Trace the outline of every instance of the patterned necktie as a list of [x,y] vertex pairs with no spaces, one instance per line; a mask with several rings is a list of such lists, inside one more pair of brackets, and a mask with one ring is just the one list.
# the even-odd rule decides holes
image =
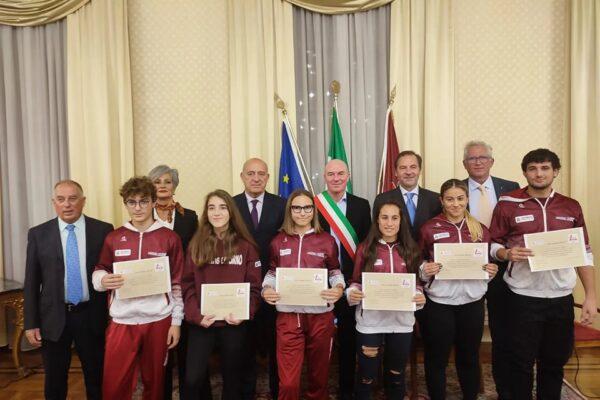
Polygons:
[[75,225],[69,224],[66,228],[68,231],[66,246],[67,284],[67,302],[76,305],[82,300],[83,295],[82,280],[81,275],[79,253],[77,241],[77,238],[74,231]]
[[407,194],[407,200],[406,205],[409,215],[411,226],[415,224],[414,223],[416,212],[416,208],[415,204],[413,200],[415,193],[409,192]]
[[258,218],[258,213],[257,206],[258,200],[256,199],[252,200],[251,199],[252,207],[251,213],[250,213],[254,228],[256,229],[258,226],[259,221]]
[[491,222],[493,209],[491,205],[490,198],[484,185],[479,185],[478,189],[481,193],[479,205],[479,221],[489,228]]

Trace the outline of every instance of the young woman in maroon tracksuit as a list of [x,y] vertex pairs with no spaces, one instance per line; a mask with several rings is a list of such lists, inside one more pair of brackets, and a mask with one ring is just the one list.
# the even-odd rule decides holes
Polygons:
[[[428,262],[421,266],[420,276],[425,283],[427,302],[424,308],[422,332],[424,341],[426,381],[430,398],[434,400],[445,400],[446,380],[445,372],[451,349],[455,348],[455,364],[464,400],[475,400],[478,395],[480,379],[479,360],[479,348],[482,336],[484,319],[484,296],[487,290],[487,284],[497,272],[497,265],[489,263],[481,267],[489,273],[489,279],[473,280],[440,280],[434,278],[443,266],[438,263]],[[468,204],[468,187],[464,182],[456,179],[450,179],[443,184],[440,191],[443,212],[425,223],[421,228],[421,247],[425,260],[434,260],[434,243],[489,243],[490,237],[488,229],[471,215],[466,208]]]
[[[409,355],[413,328],[415,322],[414,311],[389,311],[363,310],[361,301],[364,297],[362,290],[362,272],[395,273],[416,273],[421,262],[420,250],[411,235],[408,220],[402,217],[402,206],[396,199],[382,202],[375,211],[376,218],[365,241],[358,246],[352,280],[347,292],[348,303],[356,306],[356,327],[357,331],[358,375],[356,382],[356,400],[370,399],[373,386],[378,377],[379,367],[383,358],[385,381],[386,399],[404,399],[405,391],[405,367]],[[422,293],[422,287],[417,283],[417,293],[413,299],[419,308],[425,303],[425,297]]]
[[250,319],[254,316],[260,302],[260,289],[261,271],[259,257],[255,245],[231,196],[223,190],[217,190],[206,195],[204,210],[200,220],[198,230],[190,242],[182,281],[186,321],[191,324],[188,337],[187,364],[184,391],[187,398],[193,398],[197,396],[205,379],[209,358],[217,342],[220,349],[223,380],[222,400],[239,400],[241,396],[241,363],[246,331],[246,325],[240,320],[234,319],[231,314],[224,316],[224,321],[215,321],[216,315],[202,315],[200,307],[202,284],[250,282]]
[[[300,400],[300,378],[305,350],[308,360],[308,390],[304,398],[311,400],[324,400],[329,399],[327,385],[329,373],[329,365],[334,329],[333,304],[342,296],[345,285],[342,273],[339,268],[338,249],[334,238],[328,233],[321,231],[312,195],[304,190],[295,190],[287,200],[284,220],[281,231],[271,242],[271,263],[270,268],[263,281],[263,298],[269,303],[277,306],[276,339],[278,370],[280,382],[278,400]],[[275,290],[275,272],[278,267],[287,268],[327,268],[331,288],[321,291],[322,298],[328,302],[328,306],[299,306],[277,305],[280,296]]]

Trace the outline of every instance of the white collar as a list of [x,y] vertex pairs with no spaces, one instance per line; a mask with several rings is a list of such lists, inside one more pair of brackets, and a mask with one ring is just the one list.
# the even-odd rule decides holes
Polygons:
[[58,218],[58,222],[60,231],[63,231],[69,225],[74,225],[79,230],[83,231],[85,228],[85,219],[83,214],[81,214],[81,216],[76,221],[71,224],[68,223],[63,220],[59,217]]
[[[336,202],[336,204],[341,204],[339,203],[346,202],[347,204],[347,193],[345,190],[344,193],[342,197],[339,201]],[[330,196],[332,195],[330,194],[329,194]]]
[[[471,192],[477,190],[481,185],[477,182],[471,178],[469,176],[468,181],[469,191]],[[482,185],[486,188],[488,189],[492,189],[493,187],[493,183],[491,175],[490,175]]]
[[419,188],[418,184],[415,188],[409,191],[410,190],[407,190],[401,186],[399,186],[400,189],[403,196],[406,196],[408,192],[409,193],[414,193],[418,198],[419,192]]
[[254,200],[258,200],[259,203],[263,204],[264,202],[265,192],[256,197],[254,197],[250,196],[247,192],[244,191],[244,193],[246,197],[248,203],[250,203]]

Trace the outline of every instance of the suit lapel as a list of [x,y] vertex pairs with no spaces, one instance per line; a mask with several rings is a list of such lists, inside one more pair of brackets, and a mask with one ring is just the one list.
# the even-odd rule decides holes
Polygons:
[[416,209],[415,218],[413,226],[418,226],[420,221],[424,218],[423,216],[424,210],[428,209],[429,205],[428,204],[429,200],[426,196],[425,192],[423,188],[419,187],[419,192],[418,201]]
[[[241,195],[240,204],[239,202],[238,207],[246,224],[246,225],[253,233],[255,230],[250,214],[245,193],[244,191]],[[265,196],[265,203],[266,201],[266,194]],[[264,209],[264,203],[263,205],[263,211]]]
[[51,229],[49,235],[51,238],[52,248],[56,249],[57,253],[57,258],[61,265],[64,270],[64,260],[63,249],[58,222],[58,217],[54,221],[55,223],[51,225]]
[[503,192],[503,188],[501,182],[497,179],[493,177],[492,178],[493,186],[495,191],[496,199],[497,200]]
[[[263,200],[262,211],[259,220],[257,228],[258,231],[267,221],[266,221],[270,213],[269,212],[265,212],[265,210],[268,210],[271,205],[271,201],[270,197],[266,191]],[[248,216],[251,220],[250,214],[248,211]]]

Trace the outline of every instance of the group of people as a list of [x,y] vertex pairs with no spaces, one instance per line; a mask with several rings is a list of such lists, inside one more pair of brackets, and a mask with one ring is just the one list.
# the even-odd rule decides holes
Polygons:
[[[581,322],[590,325],[596,312],[593,261],[580,205],[575,200],[558,193],[551,187],[561,168],[558,156],[545,148],[528,152],[520,165],[528,186],[490,176],[493,149],[481,140],[465,145],[463,163],[469,178],[444,181],[439,194],[418,186],[423,159],[413,151],[402,151],[395,161],[397,188],[377,195],[372,212],[368,201],[346,192],[351,172],[342,160],[330,160],[325,167],[326,190],[317,195],[298,189],[285,199],[265,191],[269,176],[266,163],[256,158],[247,160],[240,175],[246,190],[234,197],[220,189],[207,194],[200,217],[173,200],[179,181],[177,170],[161,165],[150,171],[147,177],[132,177],[119,190],[131,221],[114,231],[111,225],[81,214],[86,201],[81,185],[69,179],[56,183],[52,200],[58,217],[29,230],[25,290],[25,329],[30,344],[42,347],[46,399],[66,399],[72,343],[80,357],[89,399],[131,399],[140,371],[145,399],[171,399],[173,366],[177,364],[181,399],[211,399],[209,359],[217,348],[223,380],[222,399],[254,399],[257,375],[256,353],[268,356],[270,393],[275,400],[300,399],[302,366],[306,355],[306,399],[328,400],[329,367],[333,349],[337,349],[339,399],[370,399],[380,376],[387,399],[405,398],[405,370],[416,325],[423,339],[425,378],[430,399],[438,400],[446,397],[446,369],[452,349],[463,399],[476,400],[480,383],[479,350],[482,337],[486,302],[492,341],[492,369],[499,399],[531,399],[536,365],[537,399],[559,399],[564,368],[573,347],[573,289],[579,274],[585,293]],[[531,273],[527,258],[536,256],[524,244],[523,234],[578,227],[584,228],[588,265]],[[362,272],[416,274],[415,302],[417,312],[363,310]],[[114,291],[122,287],[127,277],[113,272],[114,262],[169,256],[171,292],[128,299],[117,298]],[[481,266],[490,279],[451,280],[435,279],[444,266],[433,259],[435,243],[488,243],[492,262]],[[325,306],[282,305],[275,282],[278,268],[326,268],[329,287],[320,293]],[[250,284],[249,320],[203,314],[200,302],[203,283],[244,283]]]

